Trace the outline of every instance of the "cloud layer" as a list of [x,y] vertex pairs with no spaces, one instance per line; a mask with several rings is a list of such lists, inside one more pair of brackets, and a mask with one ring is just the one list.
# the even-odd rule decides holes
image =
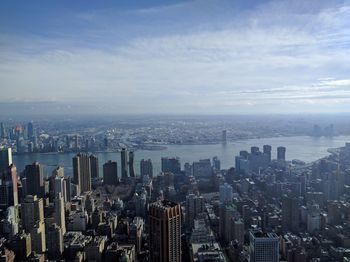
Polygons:
[[48,21],[49,26],[42,31],[30,30],[21,31],[19,26],[7,31],[3,25],[0,32],[0,102],[52,102],[66,104],[83,104],[92,110],[120,113],[214,113],[303,112],[350,112],[350,3],[333,1],[331,6],[327,1],[274,1],[245,6],[223,1],[191,1],[168,5],[156,5],[150,8],[117,9],[77,10],[65,14],[57,12]]

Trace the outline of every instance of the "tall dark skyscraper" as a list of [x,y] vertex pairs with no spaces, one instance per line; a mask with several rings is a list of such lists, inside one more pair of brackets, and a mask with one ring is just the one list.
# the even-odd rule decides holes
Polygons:
[[134,166],[134,153],[135,152],[131,151],[129,153],[129,159],[128,163],[129,167],[129,171],[130,177],[135,177]]
[[271,162],[271,153],[272,147],[269,145],[264,145],[263,148],[263,153],[268,157],[268,161]]
[[186,211],[186,225],[189,232],[191,231],[194,224],[194,220],[199,213],[204,212],[204,198],[201,196],[197,196],[194,194],[188,194],[190,195],[186,196],[186,207],[185,205]]
[[157,262],[181,262],[181,208],[179,204],[167,200],[163,200],[151,204],[149,210],[149,220],[150,254],[150,261]]
[[46,251],[45,230],[44,214],[43,199],[39,198],[35,195],[27,195],[21,204],[21,216],[22,226],[25,231],[31,235],[31,240],[32,250],[38,253],[42,253]]
[[128,163],[127,154],[127,150],[126,148],[122,148],[121,155],[121,179],[125,181],[126,179],[127,181],[128,175]]
[[281,146],[279,147],[277,147],[277,160],[281,160],[285,161],[286,148]]
[[7,169],[1,172],[0,173],[0,208],[5,209],[10,206],[14,206],[18,205],[18,189],[17,182],[18,184],[16,166],[12,163]]
[[290,231],[294,233],[299,233],[300,214],[299,215],[300,209],[298,199],[298,198],[285,195],[282,199],[282,227],[284,231]]
[[176,174],[180,173],[181,171],[181,167],[180,160],[178,157],[174,158],[162,157],[161,160],[161,166],[162,172],[170,172]]
[[118,179],[118,175],[117,162],[113,162],[110,160],[104,164],[103,167],[103,183],[106,185],[117,185],[119,181]]
[[99,176],[99,164],[98,157],[94,155],[91,154],[89,157],[90,158],[91,172],[91,178],[98,178]]
[[34,127],[32,122],[29,122],[27,126],[27,134],[29,139],[33,138],[35,135]]
[[141,177],[142,178],[146,175],[147,175],[152,178],[153,176],[153,167],[151,159],[145,160],[146,159],[142,159],[140,163],[140,167]]
[[73,168],[74,182],[78,187],[78,194],[81,194],[88,191],[91,191],[91,168],[90,159],[89,155],[85,154],[77,154],[73,159]]
[[30,165],[27,165],[25,168],[26,188],[26,194],[29,195],[37,195],[37,196],[42,198],[45,194],[44,181],[44,175],[43,166],[37,162],[35,162]]
[[225,143],[227,142],[227,132],[228,131],[224,130],[222,132],[222,142]]
[[216,156],[214,157],[213,158],[213,168],[218,171],[219,170],[221,169],[221,163],[218,157]]
[[6,130],[5,126],[3,122],[1,122],[0,125],[0,138],[4,138],[7,137]]
[[12,163],[12,149],[10,148],[0,148],[0,172],[7,169]]

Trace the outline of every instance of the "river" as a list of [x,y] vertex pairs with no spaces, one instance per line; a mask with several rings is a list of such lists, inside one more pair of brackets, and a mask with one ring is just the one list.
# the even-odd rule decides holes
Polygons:
[[[311,162],[328,155],[327,149],[344,146],[346,142],[350,142],[350,136],[338,136],[330,138],[324,137],[294,136],[296,137],[280,137],[253,139],[239,140],[225,144],[195,145],[167,145],[167,149],[154,151],[140,150],[135,152],[135,170],[136,174],[140,174],[140,162],[143,158],[152,160],[153,165],[154,175],[161,171],[161,157],[166,156],[172,157],[176,156],[180,157],[182,167],[185,162],[197,161],[200,159],[211,158],[217,155],[221,162],[221,167],[224,169],[234,166],[234,157],[239,154],[239,150],[250,150],[250,146],[259,146],[262,151],[263,144],[268,144],[272,146],[272,158],[276,158],[276,147],[283,146],[287,148],[286,155],[287,160],[298,159],[307,162]],[[31,154],[17,155],[13,156],[13,162],[16,164],[18,171],[24,170],[25,166],[35,161],[44,164],[45,175],[50,175],[55,166],[59,165],[64,167],[66,176],[72,175],[72,159],[75,153],[51,153],[47,154]],[[102,152],[94,154],[98,156],[100,165],[100,176],[102,176],[102,165],[109,160],[113,160],[118,162],[119,173],[120,175],[120,153]]]

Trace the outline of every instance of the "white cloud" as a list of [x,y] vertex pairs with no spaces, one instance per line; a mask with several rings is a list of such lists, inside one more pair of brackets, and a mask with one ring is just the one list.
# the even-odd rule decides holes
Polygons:
[[[98,47],[69,45],[69,39],[47,40],[35,37],[28,44],[25,52],[19,47],[12,48],[8,44],[0,54],[3,62],[0,62],[0,101],[34,100],[90,103],[120,106],[121,113],[136,111],[144,112],[171,111],[186,112],[231,113],[239,111],[274,111],[283,104],[283,110],[302,111],[320,111],[319,105],[325,105],[327,110],[333,110],[328,105],[343,105],[344,111],[350,111],[348,104],[350,97],[350,81],[347,77],[350,70],[350,47],[345,44],[350,43],[350,31],[346,25],[350,18],[350,6],[327,7],[316,12],[298,12],[297,7],[289,8],[289,3],[284,1],[271,3],[238,15],[231,19],[224,17],[223,22],[215,30],[210,26],[194,24],[192,33],[182,31],[152,35],[143,34],[139,37],[128,39],[121,44],[116,44],[112,41],[108,49]],[[94,37],[109,40],[109,36],[93,31]],[[154,9],[141,12],[142,16],[151,15],[159,10]],[[97,19],[96,15],[88,15],[89,23]],[[162,11],[172,11],[167,8],[161,7]],[[182,4],[174,9],[185,8]],[[7,41],[11,41],[11,37],[6,35]],[[22,39],[16,35],[15,40]]]

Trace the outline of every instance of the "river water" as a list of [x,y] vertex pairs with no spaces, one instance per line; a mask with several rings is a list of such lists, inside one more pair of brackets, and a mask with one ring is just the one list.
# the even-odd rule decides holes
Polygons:
[[[307,162],[311,162],[328,155],[327,149],[344,146],[346,142],[350,142],[350,136],[338,136],[330,138],[324,137],[294,136],[296,137],[280,137],[253,139],[239,140],[225,144],[195,145],[167,145],[167,149],[154,151],[140,150],[135,152],[135,170],[136,174],[140,174],[140,162],[143,158],[152,160],[153,165],[154,175],[161,171],[161,157],[165,156],[172,157],[176,156],[180,157],[182,167],[185,162],[197,161],[200,159],[211,158],[217,155],[221,162],[221,167],[224,169],[234,166],[234,157],[239,154],[239,150],[250,150],[250,146],[259,146],[262,151],[263,144],[268,144],[272,146],[272,158],[276,158],[276,149],[279,145],[287,148],[286,155],[287,160],[298,159]],[[45,175],[50,175],[55,166],[59,165],[64,167],[66,176],[72,175],[72,159],[75,153],[52,153],[48,154],[31,154],[17,155],[13,156],[13,162],[16,164],[18,171],[24,170],[25,166],[35,161],[44,164]],[[102,152],[94,154],[98,156],[100,165],[100,176],[102,176],[102,165],[109,160],[117,161],[119,170],[118,175],[120,174],[120,153]]]

